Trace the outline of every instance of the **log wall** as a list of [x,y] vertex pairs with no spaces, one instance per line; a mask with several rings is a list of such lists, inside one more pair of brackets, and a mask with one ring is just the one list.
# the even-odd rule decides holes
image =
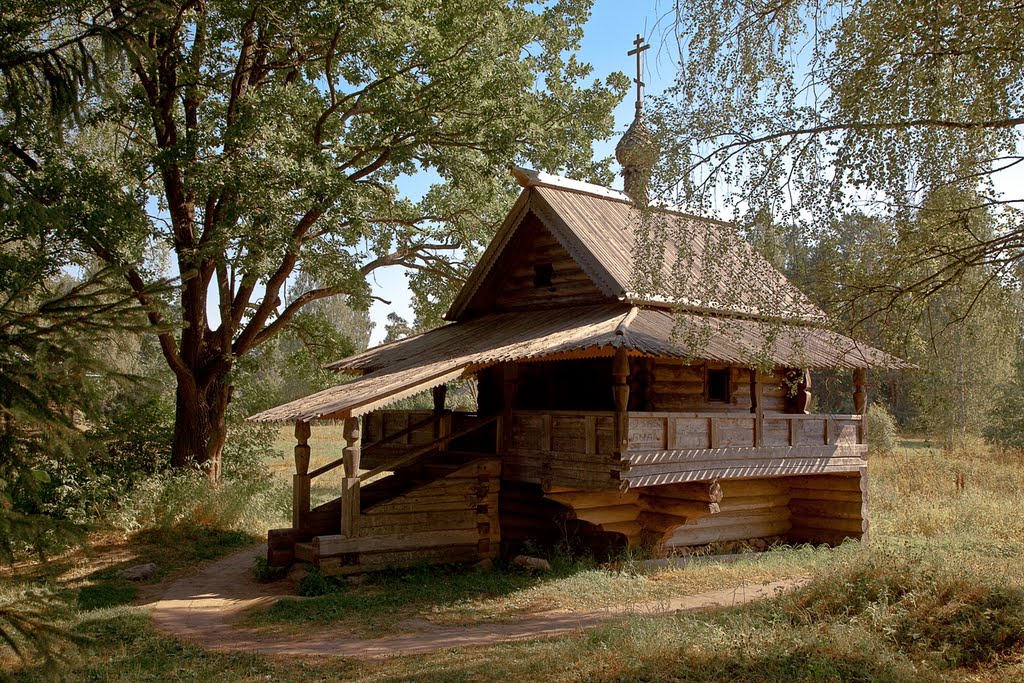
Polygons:
[[838,544],[847,538],[866,539],[869,526],[866,469],[855,473],[840,475],[785,478],[792,497],[790,504],[792,528],[788,536],[795,542]]
[[698,546],[712,543],[745,540],[786,535],[791,528],[789,504],[790,494],[788,486],[778,479],[746,479],[742,480],[720,480],[722,495],[718,513],[704,516],[677,528],[665,544],[668,549],[689,546]]
[[[486,289],[480,289],[470,302],[467,310],[473,312],[490,312],[599,302],[609,300],[591,279],[579,266],[568,252],[533,214],[528,214],[492,268],[500,276],[487,279]],[[536,280],[538,274],[537,267],[550,270],[550,282],[539,286]]]
[[564,518],[588,523],[601,532],[619,534],[626,545],[651,547],[657,552],[716,543],[782,537],[792,542],[839,544],[848,538],[867,538],[867,502],[863,492],[862,473],[849,475],[734,479],[680,483],[616,491],[588,491],[559,488],[546,492],[543,504],[534,498],[524,503],[502,507],[502,524],[514,529],[532,529],[535,536],[550,514],[548,500],[565,506]]
[[[506,480],[502,486],[500,498],[501,529],[502,543],[507,554],[513,555],[531,547],[552,548],[561,543],[588,548],[598,554],[610,554],[625,546],[626,542],[624,535],[607,531],[600,526],[587,521],[574,507],[561,499],[561,494],[545,494],[540,485]],[[582,492],[583,497],[592,499],[584,507],[591,504],[597,505],[602,500],[618,500],[622,494],[615,492]],[[635,494],[628,494],[625,499],[635,498]],[[575,494],[567,493],[570,498]],[[611,525],[617,522],[606,522]]]
[[[737,411],[750,411],[752,404],[751,380],[753,371],[749,368],[712,362],[691,364],[680,360],[648,358],[632,361],[630,408],[634,410],[663,412],[724,410]],[[777,368],[771,373],[759,373],[758,379],[761,383],[761,408],[764,413],[784,413],[790,411],[792,402],[790,386],[786,379],[786,369]],[[729,369],[729,398],[727,402],[708,401],[706,397],[705,377],[707,369],[723,369]]]

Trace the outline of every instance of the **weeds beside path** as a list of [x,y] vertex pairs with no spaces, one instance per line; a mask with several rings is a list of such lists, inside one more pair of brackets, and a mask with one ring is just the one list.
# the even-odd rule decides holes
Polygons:
[[256,653],[268,655],[311,655],[359,658],[420,654],[456,647],[489,645],[507,641],[554,636],[593,627],[610,620],[627,616],[667,614],[698,609],[739,605],[801,586],[807,579],[799,578],[711,591],[622,607],[574,612],[556,611],[538,612],[513,623],[490,624],[461,627],[440,627],[423,620],[411,620],[399,625],[402,633],[374,639],[355,639],[330,627],[300,636],[281,636],[238,627],[232,623],[245,611],[275,601],[283,595],[282,587],[256,583],[250,573],[254,559],[266,551],[262,545],[238,552],[208,566],[198,573],[173,582],[162,598],[153,605],[153,621],[158,629],[168,634],[191,640],[210,650]]

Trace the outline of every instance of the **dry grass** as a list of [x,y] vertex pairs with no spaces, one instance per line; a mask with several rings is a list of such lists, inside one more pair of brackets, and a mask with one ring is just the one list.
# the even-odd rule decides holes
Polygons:
[[869,466],[871,529],[876,538],[926,541],[930,545],[946,546],[1000,556],[1024,556],[1024,516],[1013,512],[1024,499],[1024,453],[1000,450],[979,445],[973,448],[950,452],[932,448],[899,449],[894,455],[873,457]]
[[[1024,496],[1024,456],[981,448],[952,453],[924,448],[902,449],[892,456],[872,458],[871,469],[872,547],[848,545],[837,551],[800,549],[733,564],[713,564],[647,573],[603,570],[587,564],[567,565],[546,579],[510,574],[478,583],[470,573],[393,573],[390,588],[372,584],[340,594],[341,622],[357,615],[385,630],[412,614],[445,624],[510,619],[526,610],[558,608],[573,609],[654,601],[666,595],[803,573],[816,577],[810,588],[788,597],[715,613],[629,618],[579,635],[375,661],[277,659],[245,654],[214,654],[154,633],[140,607],[80,608],[67,624],[95,639],[95,649],[69,650],[68,680],[128,681],[189,681],[215,678],[221,683],[257,681],[477,681],[534,680],[557,681],[980,681],[999,683],[1024,680],[1024,650],[1017,640],[1024,585],[1024,518],[1018,511]],[[25,683],[45,680],[40,669],[14,670],[13,680]],[[401,604],[360,605],[390,591],[400,592]],[[67,588],[68,600],[78,605],[80,588]],[[314,625],[307,619],[304,628],[328,628],[329,619]],[[294,620],[286,628],[303,628]]]

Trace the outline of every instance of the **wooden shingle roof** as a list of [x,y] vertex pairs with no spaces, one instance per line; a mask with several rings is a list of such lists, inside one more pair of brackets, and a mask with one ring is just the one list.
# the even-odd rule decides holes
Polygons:
[[512,211],[463,287],[445,318],[456,321],[463,317],[473,297],[489,277],[501,277],[493,268],[528,212],[537,216],[579,265],[608,297],[629,303],[672,307],[683,310],[807,322],[824,323],[825,314],[735,232],[730,224],[669,209],[639,211],[623,192],[517,168],[514,173],[524,188]]
[[907,367],[903,361],[834,332],[818,328],[740,318],[730,319],[692,313],[675,315],[661,308],[640,308],[621,303],[537,311],[499,313],[455,323],[374,348],[327,367],[366,374],[354,380],[254,415],[250,419],[264,422],[329,419],[358,416],[443,383],[473,374],[495,363],[609,356],[622,345],[634,356],[650,356],[749,364],[761,361],[780,366],[807,368]]

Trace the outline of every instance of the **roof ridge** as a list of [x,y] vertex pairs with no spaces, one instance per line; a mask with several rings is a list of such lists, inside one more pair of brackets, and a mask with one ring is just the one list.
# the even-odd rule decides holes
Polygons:
[[[544,187],[556,190],[572,192],[632,205],[636,203],[624,192],[611,188],[566,177],[513,165],[511,172],[518,183],[525,189],[536,187]],[[697,215],[686,211],[677,205],[665,203],[651,202],[648,208],[657,212],[668,213],[730,227],[735,227],[734,223],[716,218]]]
[[633,200],[622,191],[553,174],[517,166],[513,166],[511,170],[513,176],[522,187],[528,189],[532,187],[543,186],[555,189],[572,191],[631,204]]

